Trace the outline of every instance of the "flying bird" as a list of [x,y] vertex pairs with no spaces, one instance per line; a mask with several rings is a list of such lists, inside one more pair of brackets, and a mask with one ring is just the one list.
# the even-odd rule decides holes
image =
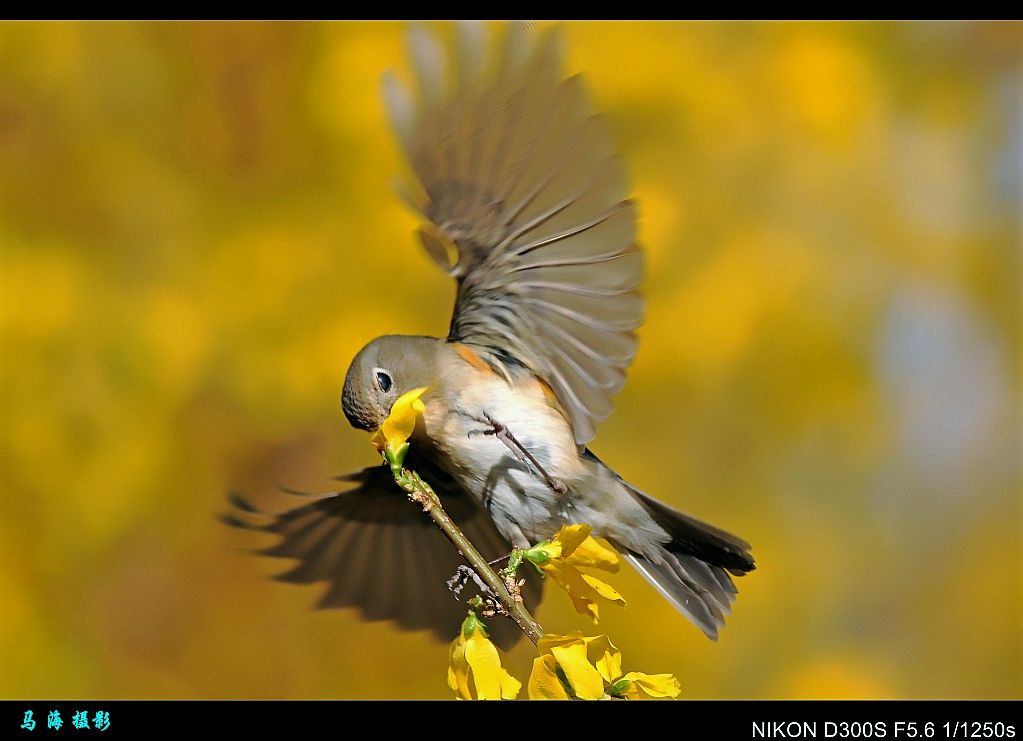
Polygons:
[[[607,540],[684,616],[714,640],[737,594],[733,579],[756,568],[746,541],[663,504],[621,478],[590,449],[598,424],[609,416],[637,350],[636,331],[643,321],[643,251],[637,243],[636,205],[628,198],[626,174],[605,118],[595,114],[579,76],[563,76],[557,32],[535,34],[521,24],[508,26],[499,51],[491,52],[484,26],[458,25],[454,42],[446,45],[422,26],[410,30],[409,43],[415,86],[410,90],[389,73],[382,88],[393,126],[415,177],[402,188],[403,198],[425,218],[417,236],[428,256],[457,283],[453,314],[446,338],[394,335],[375,338],[353,358],[344,382],[340,406],[352,427],[376,431],[402,393],[424,387],[425,412],[413,435],[406,464],[434,486],[445,506],[485,556],[495,558],[552,536],[563,523],[585,523]],[[318,606],[356,606],[368,619],[392,619],[407,629],[429,628],[447,640],[465,611],[444,585],[461,561],[455,549],[394,483],[388,467],[378,465],[340,478],[346,486],[282,513],[266,515],[237,495],[229,523],[276,534],[281,540],[263,553],[299,561],[282,580],[331,583]],[[527,603],[539,596],[530,588]]]

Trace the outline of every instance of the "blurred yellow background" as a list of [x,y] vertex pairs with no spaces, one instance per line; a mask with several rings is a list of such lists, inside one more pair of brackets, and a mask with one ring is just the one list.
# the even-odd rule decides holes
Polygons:
[[[630,570],[614,581],[631,604],[623,611],[606,608],[603,626],[624,651],[626,668],[676,673],[687,697],[1010,697],[1022,694],[1019,314],[1022,26],[1007,24],[647,24],[565,24],[569,69],[584,72],[599,107],[607,111],[635,184],[648,258],[648,319],[629,382],[593,449],[639,487],[752,541],[759,569],[739,582],[740,599],[719,643],[710,643]],[[377,92],[386,68],[405,70],[400,24],[4,23],[0,36],[0,697],[445,697],[446,645],[342,612],[310,611],[323,587],[278,584],[263,578],[289,565],[243,554],[254,542],[214,521],[229,488],[264,496],[279,484],[325,491],[333,475],[375,462],[366,435],[350,429],[337,408],[342,377],[354,352],[379,333],[445,333],[454,289],[410,237],[416,221],[391,195],[389,181],[403,168]],[[586,627],[554,590],[537,615],[550,630]],[[532,653],[521,645],[509,661],[521,677]]]

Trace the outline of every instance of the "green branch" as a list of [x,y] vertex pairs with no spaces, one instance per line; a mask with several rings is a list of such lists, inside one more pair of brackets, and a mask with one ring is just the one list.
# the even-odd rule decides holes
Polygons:
[[439,498],[432,488],[416,473],[401,466],[409,445],[405,444],[392,455],[390,450],[385,451],[385,458],[390,466],[395,481],[408,495],[411,500],[420,505],[440,528],[486,585],[499,603],[501,610],[517,624],[533,644],[537,644],[544,631],[525,607],[512,569],[506,570],[510,575],[504,578],[494,570],[443,508]]

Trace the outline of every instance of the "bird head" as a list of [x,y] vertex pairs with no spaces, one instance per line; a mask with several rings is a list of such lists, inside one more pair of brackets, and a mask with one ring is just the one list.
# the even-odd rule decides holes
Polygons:
[[353,427],[369,431],[376,430],[388,416],[395,401],[405,392],[421,387],[433,385],[436,375],[436,360],[438,348],[442,341],[435,338],[414,336],[389,335],[377,338],[368,344],[356,355],[348,369],[341,396],[341,405],[343,413]]

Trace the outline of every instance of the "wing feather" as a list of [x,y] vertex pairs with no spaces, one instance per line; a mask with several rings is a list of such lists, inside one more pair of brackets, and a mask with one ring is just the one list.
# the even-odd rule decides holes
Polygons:
[[[458,552],[427,516],[407,499],[383,465],[338,477],[348,486],[341,491],[318,495],[295,494],[302,503],[280,513],[266,513],[235,493],[228,497],[233,510],[220,519],[233,527],[273,534],[279,542],[255,552],[262,555],[295,560],[295,564],[273,578],[290,583],[328,582],[328,586],[317,602],[317,608],[356,607],[366,620],[392,620],[405,630],[431,629],[438,638],[451,640],[467,611],[463,601],[476,592],[468,586],[460,602],[452,596],[445,583],[464,562]],[[411,455],[409,463],[431,482],[452,517],[486,558],[506,556],[511,547],[497,531],[489,515],[454,481],[426,461]],[[522,635],[516,626],[493,620],[494,640],[508,647]],[[529,574],[524,596],[531,608],[539,602],[540,584]]]
[[458,26],[452,50],[446,48],[426,27],[417,26],[408,39],[417,93],[405,89],[392,75],[384,79],[384,95],[396,132],[417,180],[405,193],[421,189],[424,200],[411,199],[433,225],[420,231],[420,241],[432,259],[459,282],[449,339],[470,346],[505,377],[523,368],[548,382],[569,416],[577,443],[585,444],[612,409],[611,397],[621,389],[637,348],[634,332],[642,322],[643,253],[636,244],[636,208],[627,198],[627,178],[605,118],[594,114],[580,76],[562,77],[560,40],[554,31],[534,35],[519,23],[507,26],[499,56],[488,65],[486,29],[477,23]]

